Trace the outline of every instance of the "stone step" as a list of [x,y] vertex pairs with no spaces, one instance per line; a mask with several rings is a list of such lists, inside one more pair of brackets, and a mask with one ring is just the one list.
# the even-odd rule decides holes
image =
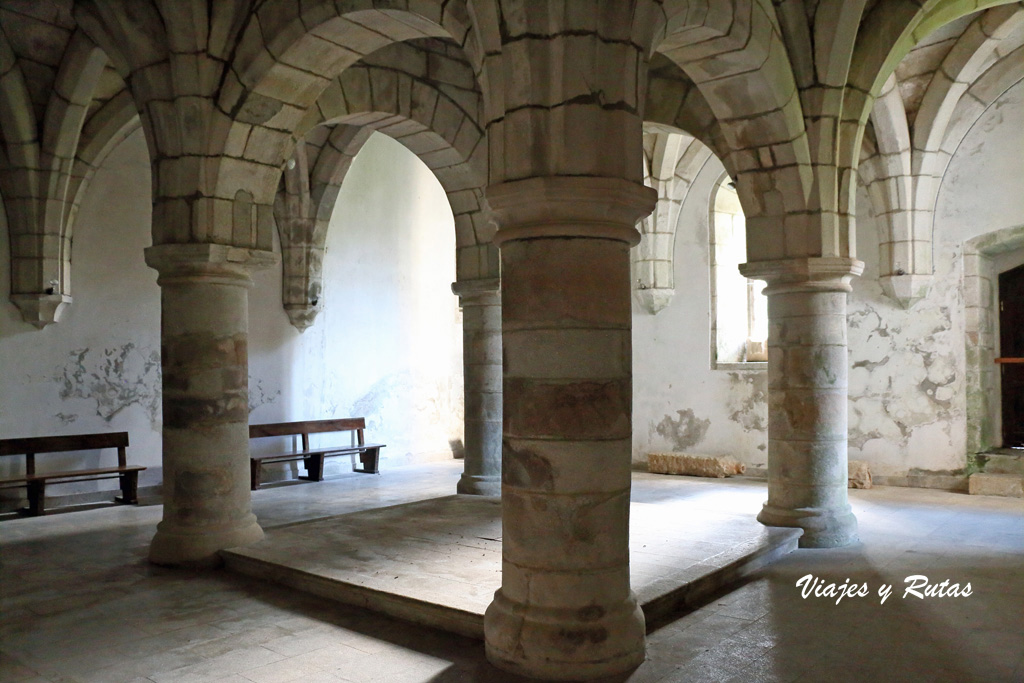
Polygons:
[[1024,498],[1024,476],[1017,474],[998,474],[985,472],[972,474],[969,478],[969,494],[974,495],[987,495],[1009,497]]
[[977,454],[977,460],[986,474],[1014,474],[1024,476],[1024,449],[999,449],[994,451]]
[[[500,500],[477,496],[453,496],[268,529],[264,540],[252,546],[221,552],[228,570],[276,583],[331,600],[376,611],[400,619],[479,639],[483,639],[483,613],[501,582]],[[699,607],[745,577],[797,548],[800,529],[762,527],[751,514],[717,513],[698,508],[690,513],[678,501],[666,510],[655,504],[633,503],[631,511],[631,584],[645,613],[650,631],[682,612]]]

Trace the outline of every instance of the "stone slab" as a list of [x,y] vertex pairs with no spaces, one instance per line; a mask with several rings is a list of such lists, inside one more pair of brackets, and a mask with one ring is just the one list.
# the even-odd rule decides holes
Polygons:
[[974,495],[985,495],[1024,498],[1024,476],[1013,474],[974,473],[969,477],[969,494]]
[[[483,638],[483,614],[501,582],[501,499],[477,496],[449,496],[440,498],[288,525],[267,530],[265,539],[252,546],[222,552],[228,569],[348,604],[360,606],[398,618],[477,638]],[[763,527],[748,513],[719,512],[697,502],[688,507],[683,500],[666,504],[634,502],[631,506],[631,582],[645,612],[649,628],[684,610],[694,608],[726,586],[796,548],[800,530]]]

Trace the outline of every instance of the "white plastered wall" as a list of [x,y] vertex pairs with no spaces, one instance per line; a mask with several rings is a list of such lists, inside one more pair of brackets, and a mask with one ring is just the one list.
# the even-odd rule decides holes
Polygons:
[[680,210],[674,252],[676,295],[668,306],[653,316],[633,301],[634,418],[633,423],[634,462],[646,462],[646,453],[673,451],[716,455],[729,454],[753,467],[765,467],[767,460],[767,376],[760,363],[743,370],[738,363],[712,370],[710,270],[709,203],[714,185],[725,171],[721,163],[712,156],[697,175]]
[[[454,279],[454,226],[446,196],[429,169],[394,141],[374,135],[348,174],[331,225],[325,267],[325,309],[312,328],[299,335],[281,308],[281,268],[256,273],[250,294],[250,402],[252,422],[366,416],[370,440],[389,444],[382,454],[384,467],[452,456],[451,442],[462,439],[461,319],[450,284]],[[151,244],[150,164],[141,129],[112,151],[92,180],[76,220],[73,248],[73,304],[60,322],[39,330],[23,322],[19,310],[9,302],[9,240],[5,225],[0,222],[0,438],[128,430],[130,462],[148,466],[140,485],[159,484],[161,459],[159,357],[160,294],[155,272],[143,263],[143,250]],[[115,480],[54,488],[53,495],[110,489]],[[19,470],[20,463],[0,462],[0,477]],[[54,466],[59,466],[64,456],[47,456]]]
[[[388,444],[381,454],[384,467],[452,457],[452,442],[462,440],[462,392],[461,325],[457,299],[449,289],[455,278],[454,222],[445,192],[430,170],[400,144],[378,133],[369,138],[345,177],[330,224],[324,261],[324,309],[311,327],[301,333],[291,326],[281,306],[281,269],[256,273],[256,285],[250,297],[250,419],[252,423],[357,416],[366,417],[368,440]],[[270,445],[254,442],[253,448],[274,447]]]
[[[129,432],[129,462],[150,467],[139,479],[142,486],[159,483],[161,406],[159,386],[160,312],[156,273],[144,264],[143,251],[151,242],[150,162],[141,128],[114,149],[97,171],[82,202],[74,226],[72,253],[72,303],[59,322],[39,330],[23,321],[18,309],[9,302],[9,240],[5,230],[0,237],[0,433],[6,438],[116,431]],[[116,463],[115,453],[37,456],[37,470],[107,466]],[[52,494],[116,487],[116,480],[53,487]],[[3,473],[20,471],[20,457],[9,456],[0,465]]]
[[[1018,84],[997,100],[972,129],[953,158],[940,189],[935,217],[935,282],[927,297],[906,311],[884,295],[878,280],[878,229],[863,189],[858,195],[858,257],[866,262],[864,276],[855,279],[849,301],[850,403],[850,459],[867,460],[876,474],[889,478],[890,483],[912,483],[915,474],[955,472],[966,465],[967,402],[963,276],[963,243],[979,235],[1024,226],[1024,84]],[[648,452],[669,450],[732,455],[756,471],[766,464],[766,373],[710,368],[709,330],[708,199],[722,167],[713,158],[698,176],[680,212],[675,251],[676,298],[655,317],[634,306],[634,462],[643,462]],[[1001,270],[1024,260],[1024,254],[1000,255]]]

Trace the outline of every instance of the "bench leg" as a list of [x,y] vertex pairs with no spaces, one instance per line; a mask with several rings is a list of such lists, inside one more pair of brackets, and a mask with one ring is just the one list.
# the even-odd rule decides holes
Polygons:
[[325,458],[324,454],[315,454],[304,458],[304,465],[307,473],[305,478],[314,481],[323,481],[324,460]]
[[27,484],[27,494],[29,506],[27,511],[30,516],[39,516],[44,514],[45,496],[45,482],[40,480],[38,481],[29,481]]
[[379,447],[371,448],[359,453],[361,468],[353,468],[355,472],[379,474]]
[[121,473],[119,479],[120,480],[121,496],[115,498],[115,503],[126,504],[137,504],[138,478],[138,471]]
[[250,460],[251,492],[260,489],[261,469],[261,463],[259,460],[251,459]]

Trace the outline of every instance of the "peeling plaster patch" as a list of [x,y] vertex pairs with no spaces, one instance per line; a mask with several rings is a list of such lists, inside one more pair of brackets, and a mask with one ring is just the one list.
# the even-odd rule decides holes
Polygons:
[[109,422],[124,409],[134,404],[146,410],[153,425],[160,424],[161,401],[160,396],[161,376],[159,351],[140,349],[130,342],[122,346],[96,351],[88,348],[71,351],[67,363],[54,377],[60,387],[59,394],[62,400],[78,398],[96,401],[96,415]]
[[729,372],[730,388],[728,406],[730,420],[736,422],[747,432],[767,432],[767,372]]
[[710,426],[710,419],[697,419],[692,409],[676,411],[679,419],[673,419],[670,415],[666,415],[655,427],[657,433],[671,442],[676,449],[682,451],[694,447],[703,441]]
[[257,379],[250,375],[248,386],[248,409],[250,414],[260,406],[272,404],[280,397],[282,393],[280,389],[272,393],[265,391],[262,379]]
[[962,429],[965,414],[962,328],[954,313],[962,307],[959,272],[962,255],[959,249],[945,245],[948,251],[936,260],[935,284],[927,299],[908,311],[894,306],[885,299],[877,281],[857,281],[848,312],[849,347],[851,356],[849,380],[849,442],[851,457],[886,464],[895,471],[924,465],[932,469],[941,463],[952,463],[963,454]]
[[54,416],[65,426],[69,425],[77,420],[78,416],[73,414],[58,413]]

